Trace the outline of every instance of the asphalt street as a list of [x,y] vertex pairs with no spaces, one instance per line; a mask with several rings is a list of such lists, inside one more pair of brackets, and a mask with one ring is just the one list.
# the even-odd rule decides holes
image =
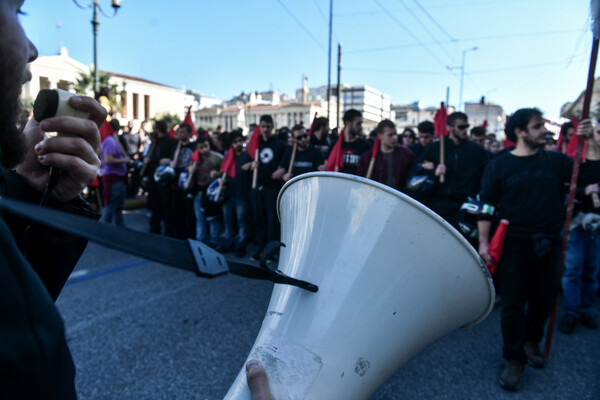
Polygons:
[[[272,283],[245,279],[230,274],[212,279],[201,279],[190,273],[168,267],[90,243],[58,300],[57,304],[65,321],[67,338],[77,367],[77,386],[80,399],[222,399],[241,368],[260,328],[272,290]],[[550,360],[542,371],[527,366],[519,393],[509,393],[499,387],[498,377],[502,370],[499,310],[495,308],[484,322],[476,326],[453,332],[424,349],[397,371],[376,393],[371,399],[561,399],[600,399],[600,330],[593,331],[578,325],[572,335],[556,332]],[[146,231],[148,225],[145,209],[129,211],[125,217],[126,224],[133,229]],[[595,298],[594,312],[600,316],[600,298]]]

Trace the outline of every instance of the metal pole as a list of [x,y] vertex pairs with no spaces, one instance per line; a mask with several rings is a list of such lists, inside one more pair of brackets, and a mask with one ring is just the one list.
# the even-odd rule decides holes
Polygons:
[[327,115],[328,120],[331,121],[330,116],[331,89],[331,64],[332,42],[332,34],[333,4],[333,0],[330,0],[329,26],[329,40],[328,63],[328,72],[327,95],[327,100],[328,104]]
[[461,71],[460,82],[459,106],[458,108],[461,112],[462,110],[463,95],[464,75],[464,71],[465,57],[466,51],[465,49],[462,53]]
[[446,95],[446,108],[450,107],[449,106],[449,100],[450,88],[451,87],[447,86]]
[[337,104],[336,123],[336,127],[338,127],[339,132],[340,116],[341,92],[341,43],[338,43],[338,65],[337,86]]
[[97,100],[99,93],[99,84],[98,63],[97,52],[98,54],[97,46],[98,26],[99,24],[97,8],[98,8],[98,0],[93,0],[93,20],[91,21],[93,26],[93,34],[94,68],[94,78],[93,82],[94,88],[94,95]]

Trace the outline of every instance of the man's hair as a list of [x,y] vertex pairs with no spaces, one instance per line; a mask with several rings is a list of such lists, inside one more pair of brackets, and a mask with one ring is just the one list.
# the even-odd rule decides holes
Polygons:
[[272,116],[267,114],[265,115],[263,115],[260,117],[259,124],[263,122],[270,123],[268,124],[274,125]]
[[167,125],[165,121],[163,120],[156,120],[158,121],[154,121],[154,129],[163,133],[167,133]]
[[453,126],[458,119],[462,119],[466,121],[468,121],[468,117],[465,113],[461,112],[455,112],[451,114],[450,114],[447,119],[447,125],[449,126]]
[[471,132],[471,136],[482,137],[486,136],[486,129],[480,126],[478,126],[473,128],[472,127],[470,134]]
[[435,134],[435,127],[433,122],[429,121],[424,121],[420,123],[419,123],[417,127],[418,132],[422,133],[426,133]]
[[209,145],[211,144],[209,140],[206,136],[198,136],[195,143],[196,145],[205,144]]
[[304,130],[304,126],[299,124],[297,124],[293,126],[291,130],[292,134],[293,134],[294,131],[303,130]]
[[240,138],[243,139],[243,134],[241,130],[233,130],[229,135],[228,140],[229,138],[229,143],[230,145],[235,141]]
[[329,122],[327,118],[325,117],[318,117],[320,118],[316,118],[313,124],[313,127],[314,131],[318,131],[319,130],[323,127],[328,125]]
[[378,134],[382,134],[383,133],[385,128],[388,128],[395,129],[395,125],[392,121],[388,119],[384,119],[377,124],[376,130]]
[[351,123],[355,119],[363,116],[362,115],[361,112],[355,109],[349,109],[344,113],[343,118],[343,123],[346,124]]
[[115,118],[112,118],[109,123],[112,128],[115,132],[118,132],[121,128],[120,122]]
[[193,133],[193,129],[192,129],[191,125],[190,125],[186,123],[183,123],[179,125],[179,129],[183,129],[189,133]]
[[517,127],[525,132],[527,130],[527,126],[530,120],[534,117],[542,117],[542,113],[539,109],[535,108],[524,108],[518,110],[510,116],[508,121],[505,127],[505,132],[508,139],[516,143],[517,139],[515,131]]

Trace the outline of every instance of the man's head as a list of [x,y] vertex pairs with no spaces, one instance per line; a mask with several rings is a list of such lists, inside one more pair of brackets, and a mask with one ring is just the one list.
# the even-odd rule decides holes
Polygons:
[[230,143],[236,154],[241,154],[244,150],[244,145],[245,141],[242,132],[238,130],[232,132],[229,136]]
[[376,129],[378,137],[381,143],[381,148],[384,150],[392,150],[396,145],[398,141],[398,137],[395,125],[391,120],[385,119],[378,124]]
[[263,115],[260,117],[259,124],[261,133],[263,137],[267,138],[271,136],[273,130],[274,124],[271,115]]
[[541,111],[536,108],[524,108],[516,111],[509,119],[505,128],[505,132],[508,139],[516,143],[524,145],[528,147],[535,148],[543,147],[545,145],[547,132]]
[[419,123],[417,127],[418,133],[418,138],[420,143],[422,147],[426,147],[433,142],[435,134],[435,127],[433,122],[429,121],[424,121]]
[[343,114],[344,131],[349,134],[350,139],[354,139],[359,137],[362,132],[362,124],[363,122],[362,115],[359,110],[353,109],[349,109]]
[[156,120],[158,121],[154,121],[153,128],[153,130],[157,138],[162,138],[166,136],[167,134],[167,125],[165,121],[163,120]]
[[327,118],[323,117],[319,117],[314,121],[313,126],[313,133],[318,139],[322,139],[328,134],[330,129],[329,126],[329,121]]
[[189,142],[189,141],[193,134],[193,130],[191,126],[190,125],[186,123],[182,123],[179,127],[176,132],[176,135],[177,139],[185,143]]
[[485,128],[479,126],[471,129],[470,135],[470,139],[471,141],[480,145],[483,146],[486,138],[486,132]]
[[560,135],[567,140],[567,144],[569,142],[574,132],[574,126],[572,122],[566,122],[561,126]]
[[0,4],[0,138],[1,162],[3,166],[8,168],[13,167],[21,161],[25,153],[25,144],[21,129],[17,128],[17,121],[20,111],[19,97],[22,85],[31,79],[31,74],[28,69],[27,64],[37,58],[37,50],[24,33],[19,20],[19,16],[22,0],[2,0]]
[[305,129],[302,125],[294,125],[291,131],[293,138],[294,142],[299,150],[303,151],[307,149],[309,145],[309,140],[308,135]]
[[448,116],[447,120],[447,124],[449,132],[450,137],[456,140],[461,140],[465,139],[467,135],[467,131],[469,127],[467,115],[461,112],[454,112]]
[[201,156],[206,156],[210,154],[210,143],[208,138],[204,136],[198,136],[197,140],[196,141],[196,147],[198,151]]

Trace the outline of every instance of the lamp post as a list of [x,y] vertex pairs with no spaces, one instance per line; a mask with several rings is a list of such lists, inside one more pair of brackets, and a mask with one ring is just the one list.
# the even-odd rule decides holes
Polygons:
[[99,22],[98,17],[98,9],[106,18],[112,18],[116,16],[117,12],[121,5],[121,0],[111,0],[111,5],[114,11],[112,15],[109,15],[104,12],[101,7],[98,0],[92,0],[92,3],[85,6],[80,5],[77,0],[72,0],[79,8],[86,9],[93,8],[93,18],[91,22],[93,27],[93,40],[94,62],[94,80],[93,78],[94,94],[95,98],[98,98],[99,93],[99,89],[98,85],[99,83],[98,70],[97,47],[97,38]]
[[475,51],[479,48],[476,46],[471,48],[463,50],[462,55],[462,60],[460,70],[461,68],[460,86],[459,105],[459,109],[463,111],[463,89],[464,83],[465,61],[465,57],[466,53],[471,51]]

